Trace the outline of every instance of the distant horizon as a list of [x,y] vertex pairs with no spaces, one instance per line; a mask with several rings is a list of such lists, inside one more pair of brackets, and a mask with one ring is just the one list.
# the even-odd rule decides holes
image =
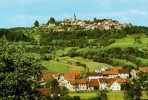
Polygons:
[[79,20],[93,20],[93,18],[102,19],[110,19],[119,21],[121,23],[132,23],[133,25],[140,26],[144,26],[148,27],[148,0],[12,0],[1,0],[0,3],[0,9],[1,13],[0,20],[0,28],[4,28],[25,27],[32,27],[35,20],[39,20],[40,24],[45,23],[52,17],[56,18],[54,19],[62,21],[66,18],[73,18],[74,12]]

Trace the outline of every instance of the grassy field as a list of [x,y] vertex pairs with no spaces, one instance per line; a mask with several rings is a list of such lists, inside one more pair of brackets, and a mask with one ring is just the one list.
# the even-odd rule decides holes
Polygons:
[[93,61],[88,59],[84,59],[81,57],[72,57],[74,58],[68,57],[62,57],[59,59],[64,60],[65,60],[72,63],[80,62],[87,65],[87,66],[91,72],[94,72],[95,69],[99,69],[100,67],[105,66],[109,68],[111,68],[113,67],[107,64],[102,63],[94,62]]
[[47,71],[52,72],[65,73],[67,73],[73,70],[85,70],[83,68],[79,66],[75,66],[63,63],[52,60],[48,61],[42,61],[41,64],[47,68]]
[[[79,96],[82,98],[80,99],[86,100],[90,97],[95,97],[97,94],[97,92],[85,92],[81,93],[70,93],[67,95],[74,96]],[[125,100],[123,99],[124,97],[124,96],[123,92],[119,91],[121,92],[109,92],[108,95],[109,100]],[[148,99],[147,95],[143,92],[143,97],[142,95],[141,99],[145,99],[146,100],[147,99],[148,100]]]

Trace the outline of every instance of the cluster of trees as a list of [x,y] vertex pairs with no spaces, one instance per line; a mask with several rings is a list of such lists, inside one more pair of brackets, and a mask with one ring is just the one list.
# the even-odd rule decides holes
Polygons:
[[[52,24],[54,23],[55,25],[56,21],[52,16],[49,20],[48,19],[47,25]],[[34,27],[39,27],[40,25],[39,21],[37,19],[34,23]]]
[[41,75],[43,67],[40,65],[38,61],[33,58],[33,57],[26,54],[22,48],[17,47],[13,47],[8,44],[4,37],[0,39],[0,77],[1,82],[0,83],[0,99],[5,100],[30,100],[41,99],[42,97],[39,92],[38,90],[39,86],[39,82],[41,78]]
[[146,91],[147,97],[148,95],[148,73],[144,72],[140,72],[138,75],[138,78],[137,79],[133,79],[131,83],[129,83],[123,84],[124,90],[123,88],[124,91],[125,96],[124,94],[124,100],[142,100],[140,98],[142,95],[143,90],[145,93]]
[[145,65],[140,62],[142,61],[136,58],[139,57],[143,58],[148,59],[147,54],[148,56],[148,52],[144,50],[140,50],[136,48],[130,47],[122,49],[118,47],[114,47],[116,48],[107,49],[109,50],[92,51],[85,52],[80,54],[80,56],[82,56],[84,58],[92,59],[93,61],[98,62],[107,63],[113,65],[119,65],[115,62],[113,62],[115,61],[111,59],[115,58],[113,59],[126,59],[126,60],[134,63],[135,65],[140,66],[147,66],[148,64]]

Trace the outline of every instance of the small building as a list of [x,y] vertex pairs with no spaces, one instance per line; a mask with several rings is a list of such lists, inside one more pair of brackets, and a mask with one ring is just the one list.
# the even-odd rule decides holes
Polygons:
[[110,71],[103,71],[102,74],[103,72],[103,77],[106,78],[116,78],[118,75],[118,71],[108,70]]
[[103,74],[101,73],[89,73],[88,79],[89,81],[93,79],[96,79],[103,78]]
[[139,67],[139,72],[148,72],[148,67]]
[[98,90],[99,88],[99,83],[98,79],[93,79],[89,81],[89,86],[88,84],[89,90]]
[[108,68],[104,66],[103,66],[97,70],[95,70],[96,73],[103,72],[101,71],[106,71]]
[[67,88],[71,91],[86,91],[88,88],[88,80],[86,79],[79,79],[77,80],[70,80],[68,85]]
[[129,70],[125,69],[121,69],[119,70],[118,71],[118,76],[121,78],[129,78]]
[[107,85],[108,90],[115,91],[120,91],[121,90],[121,86],[117,81],[113,80]]

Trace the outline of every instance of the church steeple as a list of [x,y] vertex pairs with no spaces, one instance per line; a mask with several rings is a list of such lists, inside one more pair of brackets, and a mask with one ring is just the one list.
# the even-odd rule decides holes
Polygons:
[[75,12],[74,15],[74,23],[77,19],[76,18]]

